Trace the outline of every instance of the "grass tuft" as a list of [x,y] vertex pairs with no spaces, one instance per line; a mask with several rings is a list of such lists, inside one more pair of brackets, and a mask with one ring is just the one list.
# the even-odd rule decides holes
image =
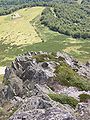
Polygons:
[[81,102],[88,102],[86,101],[90,100],[90,95],[86,94],[81,94],[79,95],[80,101]]
[[60,84],[70,87],[68,86],[73,86],[79,88],[81,90],[85,90],[86,91],[90,90],[90,81],[80,76],[74,71],[72,69],[70,66],[63,62],[58,66],[56,68],[56,72],[55,70],[56,76],[55,80],[57,80]]
[[69,104],[71,107],[75,108],[79,101],[72,97],[66,96],[68,95],[60,94],[48,94],[51,99],[57,102],[60,102],[62,104]]

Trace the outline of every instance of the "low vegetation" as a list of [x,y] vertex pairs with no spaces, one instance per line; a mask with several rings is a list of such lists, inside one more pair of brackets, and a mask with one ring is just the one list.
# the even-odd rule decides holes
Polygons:
[[51,60],[55,60],[55,56],[53,55],[41,54],[39,55],[37,55],[33,56],[33,59],[36,59],[37,62],[43,62]]
[[88,102],[86,101],[90,100],[90,95],[86,94],[81,94],[79,95],[80,101],[81,102]]
[[55,80],[57,80],[60,84],[70,87],[68,86],[73,86],[79,88],[81,90],[85,90],[86,91],[90,90],[90,81],[80,76],[74,71],[70,68],[72,67],[69,67],[66,63],[62,62],[59,66],[57,66],[55,73],[56,73],[56,77]]
[[58,3],[65,3],[74,4],[78,3],[79,5],[82,4],[90,4],[90,1],[88,0],[18,0],[19,1],[15,0],[0,0],[0,15],[6,15],[11,13],[15,11],[20,9],[29,7],[42,6],[53,6],[53,4],[57,4],[57,2],[58,1]]
[[[90,40],[88,39],[75,39],[71,37],[61,34],[57,32],[55,32],[40,24],[42,23],[39,21],[39,17],[34,20],[36,29],[37,30],[39,35],[44,42],[32,45],[31,48],[31,50],[38,51],[40,50],[45,51],[52,52],[63,51],[68,53],[78,59],[83,62],[90,60],[90,53],[89,55],[90,51],[89,47],[90,45]],[[83,60],[82,58],[83,55]]]
[[47,6],[49,1],[52,1],[50,0],[17,0],[19,1],[15,0],[0,0],[0,15],[4,15],[11,14],[11,13],[16,11],[17,10],[24,8],[32,7],[39,6]]
[[68,95],[60,94],[48,94],[51,99],[57,102],[60,102],[62,104],[68,104],[72,107],[75,108],[79,101],[75,99],[72,97],[66,96]]
[[20,45],[24,45],[31,44],[39,42],[41,42],[41,38],[40,38],[35,30],[35,28],[30,24],[30,20],[31,21],[36,17],[41,14],[42,10],[43,12],[44,7],[35,7],[31,8],[19,10],[16,12],[7,16],[0,16],[0,41],[1,41],[6,44],[6,43],[10,43],[10,45],[15,45],[15,44],[19,46]]
[[[0,16],[0,55],[0,66],[5,66],[11,64],[9,63],[15,59],[15,57],[28,51],[42,51],[53,52],[62,51],[66,52],[83,62],[86,62],[90,60],[90,40],[88,39],[81,39],[83,38],[77,39],[73,39],[72,37],[62,34],[55,32],[51,30],[47,27],[42,24],[41,23],[40,19],[40,15],[45,8],[43,7],[35,7],[31,8],[27,8],[21,9],[13,13],[6,16]],[[54,7],[54,4],[56,5],[56,3],[55,2],[53,5],[52,7]],[[55,16],[52,8],[51,10]],[[65,0],[65,2],[69,2],[69,0],[67,1]],[[14,14],[16,18],[13,18]],[[87,7],[86,12],[88,9]],[[88,23],[87,25],[89,25]],[[83,55],[83,59],[82,57]]]
[[8,64],[10,64],[10,61],[13,61],[16,56],[23,53],[24,52],[28,51],[30,49],[30,45],[34,44],[35,43],[42,42],[41,38],[38,35],[35,29],[35,27],[32,27],[34,26],[29,23],[33,20],[33,19],[39,15],[40,15],[44,8],[45,7],[35,7],[31,8],[28,8],[20,10],[19,10],[16,12],[12,14],[5,16],[0,16],[0,29],[1,27],[0,32],[0,66]]

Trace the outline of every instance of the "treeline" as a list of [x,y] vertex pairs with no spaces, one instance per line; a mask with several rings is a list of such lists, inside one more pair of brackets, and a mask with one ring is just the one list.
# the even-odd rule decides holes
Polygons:
[[20,9],[28,7],[41,6],[46,6],[50,3],[47,2],[50,2],[51,4],[52,0],[0,0],[0,15],[6,15],[11,13],[19,9]]
[[51,30],[58,31],[60,33],[71,36],[75,38],[82,38],[87,39],[85,38],[90,38],[90,5],[85,5],[71,4],[67,4],[63,3],[65,4],[58,4],[60,5],[56,4],[56,5],[54,4],[52,8],[50,7],[49,9],[49,7],[44,10],[42,14],[41,21],[41,23],[45,25],[46,26],[48,26]]
[[[0,15],[6,15],[11,13],[19,9],[26,8],[26,7],[41,6],[53,6],[53,4],[66,3],[73,4],[77,3],[78,0],[0,0]],[[83,0],[82,3],[88,3],[86,4],[90,3],[90,0]]]

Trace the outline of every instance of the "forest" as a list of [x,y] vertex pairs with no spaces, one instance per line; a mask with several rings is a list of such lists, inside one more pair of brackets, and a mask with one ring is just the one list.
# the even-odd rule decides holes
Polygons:
[[[4,0],[0,0],[0,17],[2,15],[6,15],[11,13],[19,9],[26,8],[26,7],[41,6],[53,6],[53,4],[57,4],[57,2],[58,1],[58,3],[62,4],[60,3],[66,3],[73,4],[78,2],[80,0]],[[90,0],[82,0],[81,4],[85,3],[83,4],[89,4],[90,2]]]
[[65,4],[58,4],[60,5],[54,4],[52,8],[50,7],[49,6],[47,10],[47,8],[43,11],[41,19],[41,23],[45,25],[46,26],[47,26],[52,30],[56,31],[63,34],[71,36],[75,38],[82,38],[87,39],[85,38],[90,38],[90,5],[82,4],[81,5],[75,4],[67,4],[63,3]]
[[11,13],[17,10],[28,7],[41,6],[47,6],[49,1],[51,3],[52,0],[0,0],[0,17],[2,15],[6,15]]
[[48,26],[51,30],[56,31],[63,34],[71,36],[75,38],[82,38],[87,39],[85,38],[90,38],[90,0],[82,0],[80,4],[80,0],[0,0],[0,15],[6,15],[11,13],[19,9],[26,8],[26,7],[43,6],[47,6],[47,8],[43,11],[41,19],[41,23],[45,25],[46,26]]

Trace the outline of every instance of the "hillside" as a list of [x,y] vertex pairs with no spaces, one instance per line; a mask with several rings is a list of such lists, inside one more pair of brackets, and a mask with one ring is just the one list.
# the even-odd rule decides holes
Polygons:
[[[13,60],[13,58],[21,52],[23,52],[23,49],[25,46],[40,42],[42,42],[42,41],[38,34],[37,33],[37,32],[30,22],[36,17],[41,14],[42,10],[43,12],[44,7],[35,7],[31,8],[19,10],[14,13],[10,14],[6,16],[0,16],[0,29],[1,27],[0,32],[0,62],[8,61],[6,62]],[[1,65],[3,65],[2,62]],[[21,48],[22,46],[23,48]]]
[[0,0],[0,15],[4,15],[9,14],[19,9],[28,7],[39,6],[52,6],[55,2],[57,5],[57,1],[59,3],[64,3],[75,4],[79,3],[77,4],[90,4],[90,1],[88,0],[17,0],[19,1],[15,0]]
[[56,31],[63,34],[71,36],[75,38],[85,38],[83,39],[89,38],[90,40],[90,7],[89,5],[85,5],[71,4],[59,4],[58,6],[56,3],[52,9],[50,8],[47,9],[47,8],[43,11],[41,19],[42,24],[46,25],[47,26],[52,30]]
[[0,19],[0,29],[1,27],[0,34],[0,41],[3,41],[3,43],[7,43],[13,45],[13,44],[20,45],[30,44],[38,42],[42,42],[41,41],[38,35],[33,27],[30,23],[30,21],[31,21],[36,17],[41,14],[42,10],[43,12],[44,7],[36,7],[34,8],[35,7],[28,9],[27,8],[22,10],[18,10],[18,11],[7,16],[1,16]]
[[0,120],[90,120],[90,0],[0,0]]
[[[44,52],[40,51],[41,52],[28,52],[22,55],[17,56],[15,60],[16,61],[13,61],[11,66],[6,68],[3,83],[1,87],[0,88],[0,120],[18,120],[18,118],[23,120],[51,120],[49,119],[58,120],[89,120],[90,116],[89,112],[90,108],[89,100],[90,98],[90,63],[84,64],[82,64],[77,61],[72,57],[65,53],[57,52],[56,54]],[[83,112],[83,117],[82,115]]]
[[[72,37],[61,34],[57,32],[55,32],[47,28],[46,25],[44,27],[42,23],[41,25],[40,17],[41,17],[40,15],[42,12],[44,8],[45,7],[35,7],[31,8],[25,8],[17,11],[11,14],[5,16],[1,16],[0,19],[0,27],[3,29],[0,29],[0,66],[5,66],[11,62],[16,56],[23,53],[27,51],[41,51],[39,50],[51,52],[63,51],[68,53],[83,62],[90,61],[90,40],[88,39],[73,39]],[[48,11],[46,15],[46,17],[48,17],[47,14],[50,12]],[[47,11],[49,9],[48,7]],[[89,27],[90,26],[86,27],[89,28]],[[52,8],[51,10],[53,10]],[[53,23],[52,21],[51,23]]]
[[4,15],[9,14],[17,10],[28,7],[41,6],[45,6],[49,3],[47,2],[52,0],[0,0],[0,15]]

